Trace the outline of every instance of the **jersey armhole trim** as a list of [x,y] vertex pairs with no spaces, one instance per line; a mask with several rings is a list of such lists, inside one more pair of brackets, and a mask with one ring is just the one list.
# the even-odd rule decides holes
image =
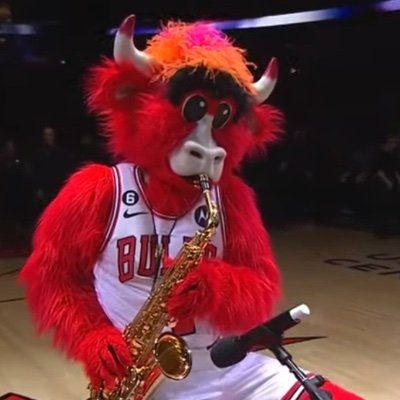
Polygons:
[[145,203],[149,210],[152,214],[164,219],[169,220],[174,220],[177,218],[175,217],[169,216],[158,213],[154,210],[153,209],[149,201],[146,196],[142,179],[140,172],[139,166],[135,166],[134,169],[134,177],[136,184]]
[[201,197],[201,193],[198,198],[194,200],[192,206],[188,208],[188,210],[179,215],[173,216],[168,215],[160,213],[153,209],[151,204],[146,196],[144,188],[143,180],[140,172],[140,168],[138,166],[134,166],[134,177],[136,184],[139,189],[141,195],[146,205],[152,214],[162,219],[171,221],[175,221],[180,219],[184,217],[189,214],[194,206],[199,200]]
[[101,247],[100,252],[103,252],[112,235],[114,231],[117,220],[118,214],[119,214],[120,202],[121,183],[121,179],[120,174],[117,167],[113,165],[112,169],[113,177],[113,195],[112,206],[109,218],[107,225],[106,233]]

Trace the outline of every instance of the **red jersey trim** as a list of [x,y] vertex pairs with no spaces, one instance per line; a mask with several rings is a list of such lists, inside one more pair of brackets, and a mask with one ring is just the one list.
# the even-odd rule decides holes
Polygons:
[[194,200],[192,205],[188,208],[188,210],[179,215],[175,216],[165,215],[154,210],[151,205],[146,196],[144,191],[143,182],[142,178],[140,174],[140,169],[137,165],[134,168],[134,177],[141,194],[145,202],[152,214],[160,218],[168,220],[178,220],[184,217],[191,212],[193,208],[199,200],[201,197],[201,195]]
[[113,176],[113,201],[109,219],[107,226],[105,237],[101,247],[101,252],[103,252],[106,246],[113,234],[118,217],[120,206],[121,185],[121,181],[120,174],[117,167],[113,166],[112,168]]
[[151,213],[161,218],[169,220],[174,220],[180,217],[176,217],[164,215],[155,211],[152,207],[145,194],[143,184],[138,166],[134,166],[134,178],[142,196],[145,202]]
[[[284,396],[281,400],[300,400],[304,397],[301,396],[304,394],[308,395],[304,388],[301,384],[300,382],[296,382],[291,388]],[[307,377],[311,378],[315,376],[313,374],[309,374],[308,373]]]

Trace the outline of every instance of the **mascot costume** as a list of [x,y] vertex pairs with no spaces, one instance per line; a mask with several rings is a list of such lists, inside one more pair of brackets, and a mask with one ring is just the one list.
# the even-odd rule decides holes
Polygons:
[[[245,156],[250,157],[278,137],[282,129],[282,116],[276,109],[264,103],[271,93],[277,80],[277,61],[273,58],[262,77],[255,83],[243,50],[235,46],[230,39],[209,24],[170,22],[150,40],[144,52],[139,50],[133,44],[134,16],[129,16],[116,33],[113,60],[107,59],[90,71],[87,82],[87,100],[90,110],[100,118],[112,152],[119,160],[116,166],[88,165],[74,173],[42,215],[35,233],[32,252],[19,277],[26,287],[28,303],[41,332],[54,332],[54,344],[70,358],[82,363],[90,382],[91,399],[140,399],[140,396],[108,396],[134,366],[142,343],[134,340],[130,343],[122,333],[145,303],[159,277],[178,266],[174,259],[184,244],[207,224],[208,208],[196,179],[200,175],[209,177],[209,195],[218,208],[220,221],[204,251],[204,257],[184,278],[177,281],[169,296],[157,305],[167,311],[171,329],[187,342],[192,358],[191,371],[185,379],[178,380],[162,377],[146,397],[156,400],[268,400],[310,399],[293,375],[275,359],[253,352],[235,366],[219,369],[210,360],[209,346],[220,336],[242,334],[272,317],[281,294],[280,275],[252,191],[237,173]],[[340,400],[361,398],[326,380],[324,387]],[[143,330],[152,330],[154,322],[151,318]]]

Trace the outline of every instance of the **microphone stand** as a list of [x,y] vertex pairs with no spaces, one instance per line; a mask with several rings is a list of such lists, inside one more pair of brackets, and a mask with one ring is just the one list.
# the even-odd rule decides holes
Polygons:
[[282,334],[278,334],[264,327],[266,333],[270,335],[273,344],[268,346],[268,348],[275,356],[280,363],[288,368],[302,385],[310,396],[312,400],[332,400],[332,394],[329,392],[320,388],[320,386],[326,381],[323,377],[319,375],[311,379],[305,375],[301,369],[296,365],[291,354],[282,346]]

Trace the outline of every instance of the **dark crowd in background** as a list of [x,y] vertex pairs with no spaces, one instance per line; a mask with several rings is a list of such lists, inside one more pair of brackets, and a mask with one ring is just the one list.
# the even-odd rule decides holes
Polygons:
[[[247,49],[249,59],[260,67],[254,72],[257,80],[271,56],[276,56],[281,64],[278,84],[270,101],[284,112],[286,119],[285,133],[279,142],[270,147],[266,155],[257,160],[252,160],[244,166],[243,173],[257,194],[262,215],[268,227],[284,229],[298,223],[311,223],[368,230],[380,238],[400,234],[400,60],[400,41],[396,40],[400,22],[400,12],[346,20],[228,31],[238,45]],[[87,113],[84,103],[83,78],[88,68],[105,56],[112,55],[113,36],[105,34],[106,29],[118,24],[136,7],[126,0],[121,8],[113,7],[111,13],[100,7],[95,10],[88,6],[82,10],[82,2],[76,5],[78,12],[60,13],[58,25],[44,25],[37,35],[0,35],[0,249],[21,242],[30,243],[32,231],[40,214],[72,173],[88,162],[113,164],[94,118]],[[10,0],[0,0],[0,23],[26,22],[27,15],[44,10],[29,8],[27,1],[12,14]],[[147,12],[137,9],[138,25],[157,25],[168,17],[167,11]],[[254,12],[241,9],[232,18],[259,16],[278,11],[280,3],[273,9],[254,1]],[[227,18],[226,9],[202,17]],[[149,36],[135,37],[136,46],[143,48]],[[46,11],[57,13],[58,3],[51,2],[54,7]],[[298,1],[292,10],[301,11]],[[188,19],[199,19],[197,14]],[[73,6],[65,2],[66,9]]]
[[[262,214],[268,228],[284,228],[296,223],[311,223],[370,230],[380,238],[400,234],[400,137],[397,133],[389,134],[379,143],[359,149],[355,152],[346,154],[346,149],[334,149],[325,153],[320,147],[314,147],[309,144],[306,131],[299,131],[273,145],[266,156],[259,160],[250,162],[243,170],[244,175],[257,193]],[[66,148],[59,144],[57,132],[53,127],[47,126],[37,135],[38,145],[28,151],[21,151],[17,143],[11,139],[2,143],[0,155],[0,180],[3,192],[0,201],[2,246],[13,246],[18,243],[28,246],[32,230],[40,214],[56,195],[71,174],[88,163],[99,163],[111,165],[113,161],[100,137],[91,134],[83,133],[74,148]]]
[[83,133],[74,149],[69,149],[64,146],[60,145],[57,131],[52,126],[46,126],[37,136],[37,146],[29,150],[22,151],[18,143],[11,138],[1,143],[0,160],[0,182],[2,189],[2,194],[0,198],[0,248],[8,247],[13,248],[16,244],[28,246],[32,231],[41,213],[57,194],[70,175],[88,163],[100,163],[109,165],[111,161],[99,143],[97,138],[90,134]]
[[251,166],[248,178],[259,195],[261,208],[267,225],[284,227],[294,223],[313,223],[344,228],[367,229],[382,238],[400,234],[400,134],[391,132],[379,142],[352,150],[345,146],[325,149],[321,146],[312,146],[307,139],[307,133],[299,131],[294,133],[289,139],[272,148],[264,163]]

